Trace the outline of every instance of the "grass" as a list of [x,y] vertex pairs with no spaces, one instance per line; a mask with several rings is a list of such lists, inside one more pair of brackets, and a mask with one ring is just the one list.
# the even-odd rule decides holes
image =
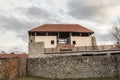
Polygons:
[[26,78],[22,78],[18,80],[120,80],[120,78],[90,78],[84,79],[86,78],[76,79],[52,79],[44,78],[32,77],[24,77]]

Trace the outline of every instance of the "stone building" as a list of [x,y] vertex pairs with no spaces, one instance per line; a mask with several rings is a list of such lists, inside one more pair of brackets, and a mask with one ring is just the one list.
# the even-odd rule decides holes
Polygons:
[[94,37],[92,36],[94,33],[93,31],[82,26],[77,24],[45,24],[41,26],[39,26],[28,31],[29,35],[29,43],[33,43],[31,44],[41,42],[45,43],[44,44],[44,48],[54,48],[65,49],[67,50],[69,46],[69,49],[72,49],[73,47],[82,46],[96,46],[96,42]]

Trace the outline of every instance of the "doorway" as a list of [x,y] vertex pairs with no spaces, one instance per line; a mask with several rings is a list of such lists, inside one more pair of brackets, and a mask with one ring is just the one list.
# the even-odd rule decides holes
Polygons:
[[65,44],[69,43],[69,38],[70,36],[68,32],[60,32],[59,35],[59,39],[58,43]]

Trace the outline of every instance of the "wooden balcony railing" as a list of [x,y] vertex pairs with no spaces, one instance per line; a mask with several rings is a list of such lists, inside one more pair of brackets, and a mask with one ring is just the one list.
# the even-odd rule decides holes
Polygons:
[[58,48],[60,47],[52,48],[46,48],[44,49],[44,53],[54,53],[58,52],[56,53],[61,52],[72,52],[85,51],[95,51],[108,50],[120,50],[120,45],[100,45],[98,46],[93,46],[95,47],[91,46],[84,46],[72,47],[68,47]]

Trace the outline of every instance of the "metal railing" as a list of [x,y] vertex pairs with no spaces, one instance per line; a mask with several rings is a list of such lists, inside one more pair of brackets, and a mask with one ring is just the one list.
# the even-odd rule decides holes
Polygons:
[[84,51],[95,51],[108,50],[120,50],[120,45],[101,45],[97,46],[93,46],[95,47],[91,46],[81,46],[70,48],[69,47],[65,49],[57,48],[46,48],[44,49],[44,53],[54,53],[58,52],[56,53],[61,52],[71,52]]

